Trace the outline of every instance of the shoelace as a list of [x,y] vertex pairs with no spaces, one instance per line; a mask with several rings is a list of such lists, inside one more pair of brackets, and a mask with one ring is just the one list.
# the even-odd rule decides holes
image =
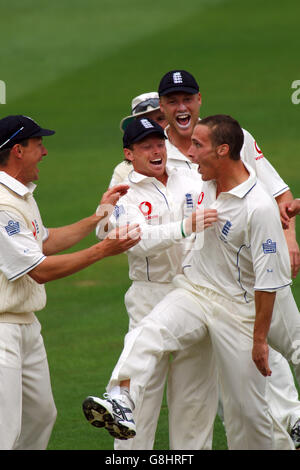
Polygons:
[[113,413],[119,418],[125,421],[134,423],[133,419],[128,419],[126,415],[126,413],[132,414],[132,412],[130,408],[124,407],[120,404],[116,400],[112,399],[108,393],[104,393],[106,394],[103,394],[104,398],[112,404],[113,409]]

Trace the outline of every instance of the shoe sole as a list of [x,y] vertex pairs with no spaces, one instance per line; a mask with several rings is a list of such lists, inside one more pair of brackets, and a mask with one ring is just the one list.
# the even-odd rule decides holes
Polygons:
[[87,420],[94,426],[98,428],[102,428],[103,427],[109,432],[112,437],[122,440],[126,440],[135,437],[136,433],[134,430],[115,421],[115,420],[111,405],[107,401],[99,399],[95,400],[95,398],[91,397],[87,397],[84,401],[82,406],[84,414]]

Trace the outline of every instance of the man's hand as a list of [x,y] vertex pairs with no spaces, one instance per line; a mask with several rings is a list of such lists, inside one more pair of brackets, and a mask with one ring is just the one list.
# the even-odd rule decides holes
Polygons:
[[[115,186],[114,186],[106,191],[103,195],[100,202],[95,214],[97,223],[99,223],[102,219],[103,223],[107,222],[109,218],[113,212],[115,206],[119,199],[127,193],[129,186],[124,184],[120,184]],[[106,225],[103,231],[108,232],[108,225]],[[103,219],[107,219],[104,222]]]
[[200,232],[209,227],[215,222],[216,222],[218,217],[217,210],[213,209],[207,209],[197,208],[184,222],[184,231],[187,236],[194,232]]
[[128,250],[134,246],[140,241],[141,237],[141,232],[140,228],[138,224],[133,224],[116,228],[110,232],[102,242],[105,248],[105,257],[117,255],[124,252]]
[[119,199],[126,194],[129,188],[129,186],[125,184],[120,184],[115,186],[114,186],[106,191],[103,195],[100,202],[100,205],[110,205],[115,206]]
[[296,199],[292,201],[287,201],[280,203],[279,204],[280,215],[283,228],[288,229],[289,227],[290,219],[300,213],[300,199]]
[[268,356],[269,358],[269,348],[267,342],[263,341],[257,342],[259,341],[254,341],[253,344],[252,354],[252,358],[257,368],[260,372],[262,375],[266,377],[271,375],[272,373],[269,367]]

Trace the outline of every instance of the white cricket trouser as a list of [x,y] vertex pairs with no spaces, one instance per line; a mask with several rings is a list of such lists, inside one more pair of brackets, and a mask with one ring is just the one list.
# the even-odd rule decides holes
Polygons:
[[[208,336],[205,340],[207,346],[196,344],[182,351],[175,351],[171,358],[169,352],[165,353],[157,364],[143,392],[140,396],[133,414],[137,427],[137,434],[135,438],[125,441],[115,440],[114,446],[115,450],[149,450],[153,449],[157,425],[162,403],[165,385],[167,381],[167,399],[169,415],[169,439],[170,449],[211,449],[212,443],[214,417],[207,410],[217,406],[217,392],[216,381],[208,380],[206,374],[211,378],[216,376],[216,371],[214,358],[211,354],[210,340]],[[129,317],[129,332],[134,329],[170,291],[175,290],[172,283],[134,282],[125,295],[125,303]]]
[[[168,294],[140,324],[126,336],[125,347],[113,372],[108,387],[108,391],[123,380],[131,378],[130,393],[134,402],[138,403],[145,387],[159,362],[166,352],[181,351],[196,343],[202,342],[209,332],[218,368],[224,407],[224,417],[229,449],[244,450],[267,450],[276,449],[276,443],[274,439],[274,429],[278,424],[269,407],[266,397],[267,378],[262,376],[252,360],[253,332],[255,309],[254,303],[244,305],[231,302],[209,289],[197,287],[188,282],[184,276],[177,276],[174,283],[178,288]],[[282,429],[281,450],[292,449],[291,440],[286,430]],[[206,410],[210,417],[210,423],[215,420],[216,408]],[[186,418],[183,412],[182,421]]]
[[22,324],[0,323],[0,450],[46,450],[56,418],[56,409],[52,395],[48,365],[43,340],[40,333],[41,325],[37,320],[30,324]]

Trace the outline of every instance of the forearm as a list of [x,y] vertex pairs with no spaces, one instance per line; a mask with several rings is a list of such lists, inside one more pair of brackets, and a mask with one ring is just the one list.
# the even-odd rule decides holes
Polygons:
[[52,255],[58,253],[71,247],[75,245],[93,231],[100,219],[96,214],[83,219],[73,224],[57,228],[49,228],[49,236],[47,240],[43,243],[43,251],[45,255]]
[[54,280],[62,278],[75,273],[100,260],[105,257],[105,248],[102,243],[100,243],[88,248],[74,253],[48,256],[36,267],[28,273],[35,281],[41,284]]
[[255,294],[255,301],[256,315],[254,327],[253,338],[254,342],[262,341],[266,341],[270,326],[272,317],[273,310],[276,294],[276,292],[256,291]]
[[[291,239],[295,239],[296,235],[295,228],[295,220],[293,217],[289,222],[289,227],[284,231],[287,241]],[[294,200],[292,192],[289,190],[275,198],[278,205],[282,203],[288,202],[292,202]]]
[[267,340],[267,336],[269,331],[272,315],[276,293],[272,292],[272,293],[261,291],[255,291],[255,297],[256,315],[253,334],[253,339],[252,358],[257,368],[263,376],[270,376],[271,372],[268,361],[269,351]]
[[140,228],[136,225],[131,225],[118,228],[114,230],[102,241],[88,248],[73,253],[54,256],[48,256],[37,266],[28,273],[35,281],[41,284],[73,274],[106,257],[117,255],[126,251],[139,242],[140,238]]

